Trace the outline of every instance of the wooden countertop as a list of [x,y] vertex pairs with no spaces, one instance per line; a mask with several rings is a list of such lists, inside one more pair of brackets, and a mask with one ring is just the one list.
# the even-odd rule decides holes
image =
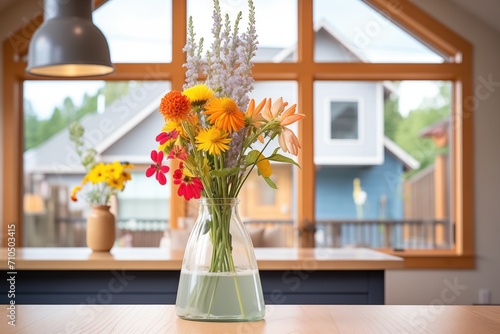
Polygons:
[[8,326],[7,305],[1,305],[0,333],[40,333],[41,328],[46,333],[149,333],[188,333],[192,334],[233,333],[275,334],[280,333],[305,333],[309,334],[322,333],[334,334],[339,333],[381,333],[385,334],[398,333],[447,333],[461,334],[480,333],[500,333],[500,306],[441,306],[437,309],[433,306],[343,305],[332,306],[322,305],[267,305],[265,320],[256,322],[240,323],[220,323],[187,321],[177,318],[174,305],[20,305],[15,308],[16,327]]
[[[13,268],[9,268],[7,258],[7,252],[5,248],[1,249],[0,256],[0,270],[89,270],[119,269],[126,270],[181,270],[183,252],[160,248],[113,248],[110,253],[94,253],[88,248],[27,248],[16,248]],[[318,270],[379,270],[403,268],[403,259],[398,257],[369,249],[357,248],[255,248],[259,270],[293,270],[297,269]]]

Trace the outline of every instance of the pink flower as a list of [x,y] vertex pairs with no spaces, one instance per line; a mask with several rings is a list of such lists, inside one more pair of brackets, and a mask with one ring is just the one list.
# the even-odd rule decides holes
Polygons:
[[[190,200],[192,198],[199,199],[201,196],[201,192],[204,188],[202,183],[200,179],[196,177],[191,177],[184,174],[181,169],[176,169],[173,175],[174,180],[174,184],[179,185],[178,192],[177,192],[179,196],[183,196],[186,200]],[[182,168],[182,163],[180,164],[181,168]]]
[[168,159],[174,159],[185,160],[187,157],[187,153],[185,147],[176,145],[174,146],[173,146],[168,156]]
[[272,104],[271,98],[268,100],[264,109],[262,112],[263,117],[268,121],[273,121],[271,120],[277,119],[282,127],[289,125],[301,119],[306,116],[303,114],[296,114],[296,104],[292,105],[292,106],[285,110],[285,107],[289,104],[283,101],[281,97]]
[[279,135],[278,138],[279,144],[282,149],[285,153],[289,152],[294,155],[298,155],[298,151],[301,147],[298,139],[293,132],[289,129],[285,127],[283,127],[282,131]]
[[151,159],[152,159],[154,163],[150,165],[150,166],[146,171],[146,177],[150,177],[154,174],[156,174],[156,179],[161,185],[165,185],[167,181],[165,174],[166,173],[171,169],[168,166],[162,165],[162,163],[164,156],[164,152],[162,151],[158,151],[152,150],[151,153]]
[[301,147],[298,139],[292,131],[286,127],[305,117],[305,115],[303,114],[296,113],[296,104],[293,105],[285,110],[288,104],[280,98],[273,103],[272,103],[271,99],[267,100],[266,106],[262,112],[263,117],[270,122],[276,120],[279,122],[280,131],[278,130],[279,134],[278,138],[280,146],[285,153],[289,152],[294,155],[298,155],[298,151]]
[[168,141],[174,139],[176,139],[178,136],[178,132],[175,130],[174,130],[170,132],[163,132],[157,135],[156,140],[161,145],[162,145]]

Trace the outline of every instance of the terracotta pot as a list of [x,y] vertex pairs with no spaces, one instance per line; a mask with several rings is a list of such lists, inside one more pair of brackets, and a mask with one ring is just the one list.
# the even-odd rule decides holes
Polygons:
[[94,205],[91,211],[87,217],[87,223],[86,238],[87,246],[94,251],[101,251],[106,252],[111,250],[115,241],[115,216],[109,211],[111,206]]

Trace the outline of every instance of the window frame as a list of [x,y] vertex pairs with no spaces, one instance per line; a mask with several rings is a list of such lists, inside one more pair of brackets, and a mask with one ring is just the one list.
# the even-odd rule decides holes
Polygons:
[[[298,159],[301,168],[297,176],[297,224],[300,248],[314,246],[314,237],[306,228],[309,223],[314,222],[315,194],[314,188],[315,178],[313,131],[313,85],[316,80],[359,80],[372,81],[395,80],[444,80],[453,82],[452,121],[453,159],[452,208],[455,219],[455,248],[450,250],[408,250],[403,252],[385,251],[405,258],[405,268],[474,268],[474,202],[473,179],[473,106],[469,98],[473,96],[473,49],[471,44],[407,0],[400,0],[396,3],[391,0],[363,0],[368,4],[384,14],[419,39],[441,54],[447,55],[451,62],[435,64],[375,63],[314,63],[313,0],[298,0],[298,37],[297,62],[287,63],[256,63],[253,70],[255,80],[296,80],[298,85],[298,109],[306,115],[298,128],[302,146]],[[25,73],[27,49],[33,26],[38,27],[42,21],[41,11],[29,24],[31,29],[22,28],[3,41],[3,186],[2,242],[5,247],[8,236],[8,225],[16,224],[17,246],[22,246],[22,160],[23,126],[22,90],[24,80],[42,80]],[[173,89],[181,89],[184,82],[184,56],[182,49],[185,43],[186,29],[186,0],[172,1],[172,38],[172,63],[150,64],[115,64],[116,71],[103,79],[108,80],[170,80]],[[172,194],[170,221],[174,229],[178,217],[184,216],[186,209],[185,201]],[[95,0],[95,7],[102,5],[106,0]],[[20,38],[17,42],[12,42],[12,36]],[[91,76],[90,80],[104,78]]]

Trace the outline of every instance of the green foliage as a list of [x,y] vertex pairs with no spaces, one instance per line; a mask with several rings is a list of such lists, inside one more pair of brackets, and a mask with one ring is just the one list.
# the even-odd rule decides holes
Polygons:
[[396,133],[396,142],[399,145],[421,163],[420,170],[434,163],[434,162],[438,149],[431,138],[423,137],[420,134],[423,129],[443,119],[443,116],[438,109],[418,109],[410,112],[408,116],[402,121]]
[[[395,128],[392,138],[386,133],[389,138],[393,139],[396,143],[417,160],[420,162],[420,169],[409,172],[408,176],[412,175],[434,163],[436,155],[441,152],[436,146],[431,138],[422,137],[422,131],[432,125],[433,125],[449,116],[450,112],[450,100],[451,90],[449,84],[444,83],[439,87],[440,93],[434,97],[423,100],[419,107],[411,111],[407,116],[392,122]],[[388,114],[386,107],[386,115]]]
[[90,171],[97,163],[96,159],[97,151],[92,148],[85,148],[83,137],[85,131],[83,127],[79,122],[75,121],[69,125],[70,140],[75,144],[76,152],[80,158],[81,162],[84,167],[86,171]]
[[99,90],[99,94],[104,94],[105,100],[105,105],[108,106],[123,96],[125,96],[130,90],[132,88],[137,84],[136,82],[122,81],[116,82],[105,82],[105,86]]
[[268,177],[263,177],[267,184],[273,189],[277,189],[277,187],[275,183]]
[[38,125],[40,121],[39,121],[38,117],[34,111],[32,105],[29,101],[25,100],[24,103],[24,130],[25,134],[24,139],[25,150],[35,147],[37,144],[41,142],[40,139],[41,134],[40,129]]

